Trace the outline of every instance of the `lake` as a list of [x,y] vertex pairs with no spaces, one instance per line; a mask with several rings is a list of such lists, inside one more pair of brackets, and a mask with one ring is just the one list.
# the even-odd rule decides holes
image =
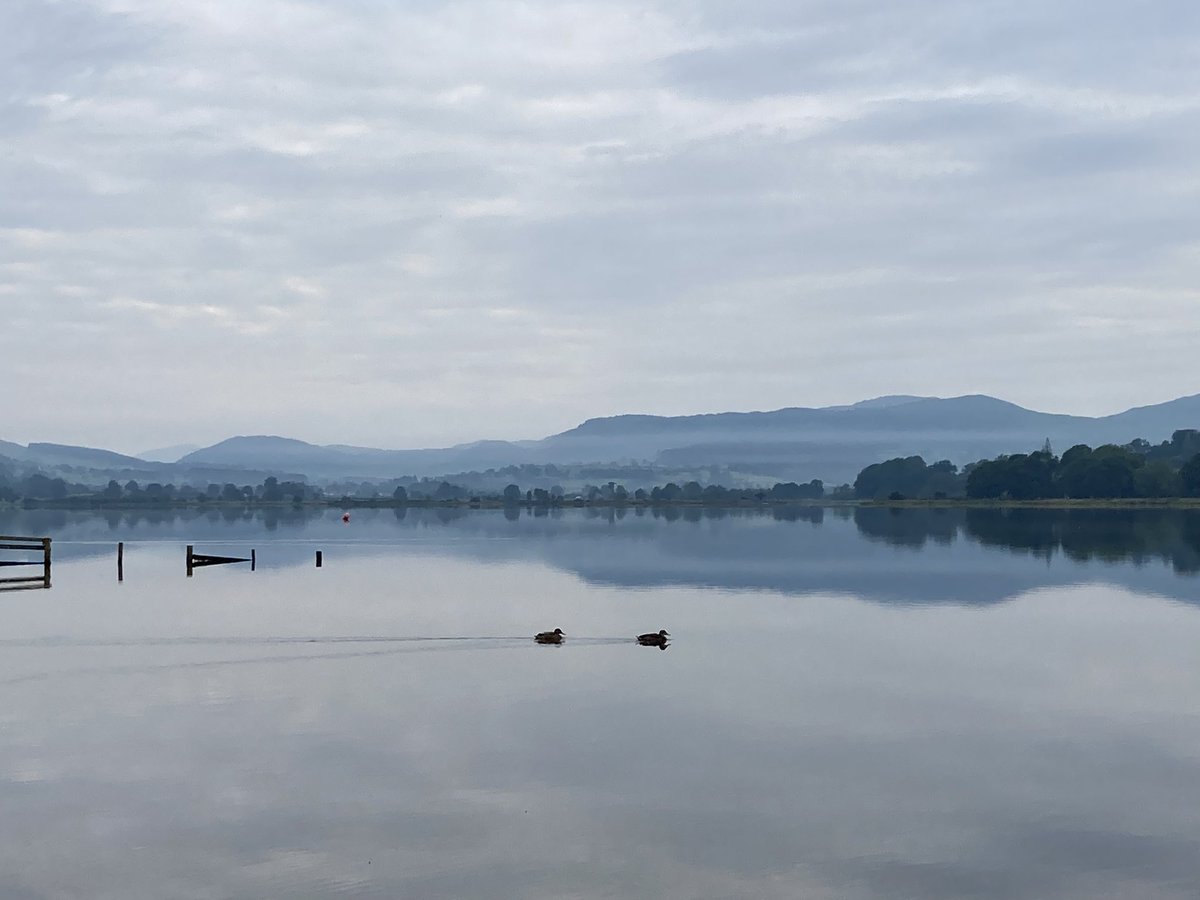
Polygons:
[[[900,510],[858,509],[541,511],[355,510],[346,525],[337,511],[117,512],[0,511],[0,533],[54,537],[53,588],[0,595],[0,898],[496,898],[623,897],[866,900],[908,898],[1195,898],[1200,891],[1200,513],[1179,511]],[[185,571],[184,545],[202,553],[257,556],[257,562]],[[667,650],[638,646],[632,636],[665,627],[673,635]],[[559,626],[568,634],[563,646],[536,646],[532,634]],[[116,580],[116,542],[125,541],[124,582]]]

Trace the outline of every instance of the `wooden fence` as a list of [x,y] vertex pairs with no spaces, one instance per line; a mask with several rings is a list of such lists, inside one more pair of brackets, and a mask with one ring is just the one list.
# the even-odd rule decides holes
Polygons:
[[42,575],[24,576],[0,577],[0,590],[47,589],[51,587],[51,539],[47,537],[32,537],[0,535],[0,551],[17,551],[40,556],[32,559],[0,559],[0,572],[11,568],[25,566],[42,566]]

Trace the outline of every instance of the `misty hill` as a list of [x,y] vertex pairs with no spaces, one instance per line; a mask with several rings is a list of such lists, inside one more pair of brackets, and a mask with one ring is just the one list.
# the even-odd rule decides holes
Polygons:
[[26,446],[0,440],[0,454],[12,460],[49,468],[112,469],[131,468],[144,469],[156,465],[137,458],[97,448],[49,443],[31,443]]
[[834,410],[880,408],[885,408],[904,404],[920,400],[937,399],[937,398],[908,395],[889,395],[861,401],[850,405],[825,407],[825,409]]
[[388,450],[341,445],[320,446],[293,439],[274,436],[239,436],[188,454],[179,461],[180,466],[237,467],[268,469],[283,466],[316,478],[376,477],[389,478],[406,474],[424,475],[501,467],[535,460],[524,445],[501,441],[483,441],[446,448],[421,450]]
[[47,443],[30,443],[27,448],[30,458],[46,464],[61,466],[74,466],[86,468],[143,467],[147,464],[140,459],[106,450],[85,447]]
[[924,455],[930,461],[946,458],[960,464],[1001,454],[1037,449],[1047,437],[1060,451],[1078,443],[1123,443],[1144,435],[1160,441],[1179,428],[1200,426],[1200,395],[1100,418],[1040,413],[994,398],[980,395],[951,398],[889,398],[883,403],[869,401],[848,407],[783,409],[771,412],[731,413],[680,417],[624,416],[593,420],[541,442],[550,456],[598,459],[628,457],[652,459],[663,465],[721,465],[748,471],[776,471],[779,475],[819,477],[829,482],[849,481],[868,463],[895,456]]
[[[1200,428],[1200,395],[1192,395],[1159,404],[1134,408],[1118,414],[1089,421],[1096,422],[1097,434],[1108,435],[1127,432],[1139,437],[1154,434],[1169,437],[1170,432],[1178,428]],[[1107,438],[1113,442],[1117,438]]]
[[575,428],[536,442],[486,441],[441,449],[387,450],[347,446],[320,446],[285,438],[263,436],[234,438],[185,456],[180,464],[251,467],[262,470],[284,465],[317,477],[393,477],[401,474],[434,475],[528,463],[576,464],[638,460],[675,468],[721,466],[752,475],[807,480],[816,476],[830,483],[849,481],[866,465],[893,456],[922,455],[931,460],[947,458],[960,463],[1038,448],[1047,437],[1060,451],[1076,443],[1125,443],[1139,436],[1162,441],[1178,428],[1200,426],[1200,395],[1099,418],[1042,413],[985,395],[944,398],[888,396],[839,407],[782,409],[768,412],[735,412],[673,417],[632,415],[590,419]]
[[280,436],[238,436],[187,454],[174,464],[151,462],[106,451],[52,444],[22,445],[0,442],[0,455],[74,475],[73,480],[133,479],[248,483],[269,474],[320,481],[388,479],[406,475],[435,476],[529,464],[649,463],[676,471],[698,471],[718,466],[749,482],[823,479],[828,485],[852,481],[863,467],[890,457],[920,455],[929,461],[949,459],[959,465],[1005,453],[1028,452],[1049,439],[1059,452],[1075,444],[1126,443],[1140,436],[1158,443],[1180,428],[1200,428],[1200,394],[1099,418],[1042,413],[982,394],[944,399],[901,395],[876,398],[847,406],[679,416],[627,415],[590,419],[562,433],[531,442],[481,441],[444,448],[391,450],[341,445],[322,446]]
[[166,462],[151,461],[97,448],[36,442],[25,445],[0,440],[0,474],[17,475],[36,473],[61,478],[71,484],[100,485],[114,479],[122,483],[132,480],[142,484],[175,482],[210,483],[260,481],[269,475],[299,479],[303,477],[275,464],[265,471],[239,466],[182,466]]
[[25,446],[0,439],[0,455],[13,462],[40,469],[83,476],[93,473],[122,472],[139,472],[148,475],[160,473],[163,467],[162,463],[150,462],[108,450],[99,450],[90,446],[74,446],[70,444],[58,444],[36,443]]

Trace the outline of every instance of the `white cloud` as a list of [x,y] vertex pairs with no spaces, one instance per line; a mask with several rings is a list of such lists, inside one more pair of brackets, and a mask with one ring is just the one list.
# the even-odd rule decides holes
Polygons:
[[[1142,4],[881,0],[721,3],[476,0],[407,4],[113,0],[18,0],[0,14],[0,76],[12,87],[0,109],[0,314],[0,377],[35,377],[47,393],[7,412],[3,438],[84,441],[125,448],[270,430],[315,440],[400,445],[547,434],[592,415],[630,411],[683,412],[837,402],[890,392],[952,394],[982,389],[1033,406],[1097,413],[1195,391],[1163,357],[1200,341],[1196,207],[1200,118],[1195,45],[1200,13],[1170,0]],[[119,427],[92,412],[134,381],[139,398]]]

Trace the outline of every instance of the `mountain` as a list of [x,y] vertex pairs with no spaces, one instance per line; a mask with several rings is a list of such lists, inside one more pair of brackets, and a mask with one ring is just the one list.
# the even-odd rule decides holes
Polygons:
[[255,466],[265,461],[273,465],[291,465],[296,462],[311,463],[320,461],[327,449],[295,439],[265,435],[232,437],[209,447],[195,450],[180,458],[179,463],[185,465],[197,464],[214,465]]
[[106,450],[77,446],[48,443],[30,443],[27,447],[29,458],[41,465],[70,466],[85,468],[103,468],[126,467],[144,468],[147,464],[144,460]]
[[553,455],[590,459],[637,458],[664,459],[696,465],[731,464],[747,453],[758,461],[805,461],[809,455],[826,456],[825,450],[835,451],[830,462],[851,455],[854,464],[883,452],[893,455],[931,454],[952,459],[965,453],[1027,449],[1032,440],[1038,445],[1049,435],[1069,432],[1073,418],[1036,412],[987,396],[949,398],[912,398],[899,402],[824,408],[789,408],[767,412],[725,413],[678,417],[622,416],[593,420],[541,442]]
[[102,449],[52,443],[31,443],[26,446],[0,440],[0,454],[14,460],[45,468],[58,468],[62,467],[83,469],[144,468],[156,465],[137,458]]
[[388,479],[407,475],[436,476],[525,464],[568,464],[649,462],[683,474],[716,466],[730,469],[748,481],[821,479],[830,484],[852,481],[865,465],[895,456],[921,455],[929,461],[948,459],[958,464],[1039,448],[1048,438],[1059,453],[1075,444],[1127,443],[1138,436],[1159,443],[1179,428],[1200,428],[1200,394],[1099,418],[1043,413],[986,395],[940,398],[894,395],[843,406],[677,416],[627,415],[590,419],[567,431],[531,442],[482,441],[443,448],[392,450],[341,445],[322,446],[280,436],[239,436],[187,453],[174,463],[148,461],[96,449],[53,444],[22,445],[0,442],[0,455],[56,471],[72,481],[128,479],[251,483],[271,473],[281,477],[303,475],[318,481]]
[[676,467],[728,466],[736,470],[799,478],[816,476],[831,482],[851,481],[866,464],[895,456],[923,455],[927,460],[949,459],[959,464],[1004,453],[1025,452],[1040,447],[1047,438],[1061,451],[1077,443],[1126,443],[1137,436],[1160,442],[1178,428],[1200,427],[1200,395],[1099,418],[1042,413],[982,394],[952,398],[889,397],[842,407],[784,409],[768,412],[726,413],[674,417],[624,416],[588,420],[579,426],[540,442],[541,457],[556,460],[651,459],[659,464]]
[[[1118,414],[1094,420],[1098,425],[1098,434],[1108,435],[1129,433],[1136,437],[1144,437],[1155,442],[1169,437],[1171,432],[1179,428],[1200,428],[1200,395],[1193,395],[1155,405],[1134,408]],[[1111,437],[1107,440],[1118,440]]]
[[879,408],[888,408],[922,400],[937,399],[937,398],[908,395],[889,395],[856,402],[850,405],[825,407],[825,409],[832,410]]
[[242,484],[249,480],[260,481],[270,474],[277,473],[276,465],[252,480],[253,473],[240,468],[220,467],[180,467],[171,463],[147,460],[97,448],[49,443],[31,443],[26,446],[0,440],[0,460],[8,460],[13,468],[26,473],[37,472],[48,476],[61,478],[70,483],[102,485],[112,478],[124,482],[131,480],[141,483],[166,482],[223,482],[235,480]]
[[264,436],[234,438],[184,456],[180,465],[239,466],[263,470],[286,465],[318,478],[393,477],[404,474],[433,475],[527,463],[573,464],[648,461],[675,469],[727,466],[746,475],[806,480],[817,476],[828,482],[851,481],[863,466],[893,456],[923,455],[931,461],[946,458],[960,464],[982,458],[1039,448],[1047,438],[1061,450],[1078,443],[1125,443],[1140,435],[1159,442],[1181,427],[1200,427],[1200,395],[1101,418],[1042,413],[985,395],[940,398],[897,395],[866,400],[852,405],[818,408],[788,408],[764,412],[732,412],[682,416],[626,415],[589,419],[578,426],[541,440],[520,442],[486,441],[440,449],[388,450],[338,445],[320,446],[285,438]]
[[341,445],[320,446],[293,439],[274,436],[239,436],[188,454],[180,459],[178,465],[186,467],[203,466],[240,467],[262,469],[284,466],[316,478],[392,478],[403,475],[434,475],[452,472],[496,468],[536,460],[536,454],[531,454],[524,445],[501,441],[483,441],[437,449],[389,450]]

